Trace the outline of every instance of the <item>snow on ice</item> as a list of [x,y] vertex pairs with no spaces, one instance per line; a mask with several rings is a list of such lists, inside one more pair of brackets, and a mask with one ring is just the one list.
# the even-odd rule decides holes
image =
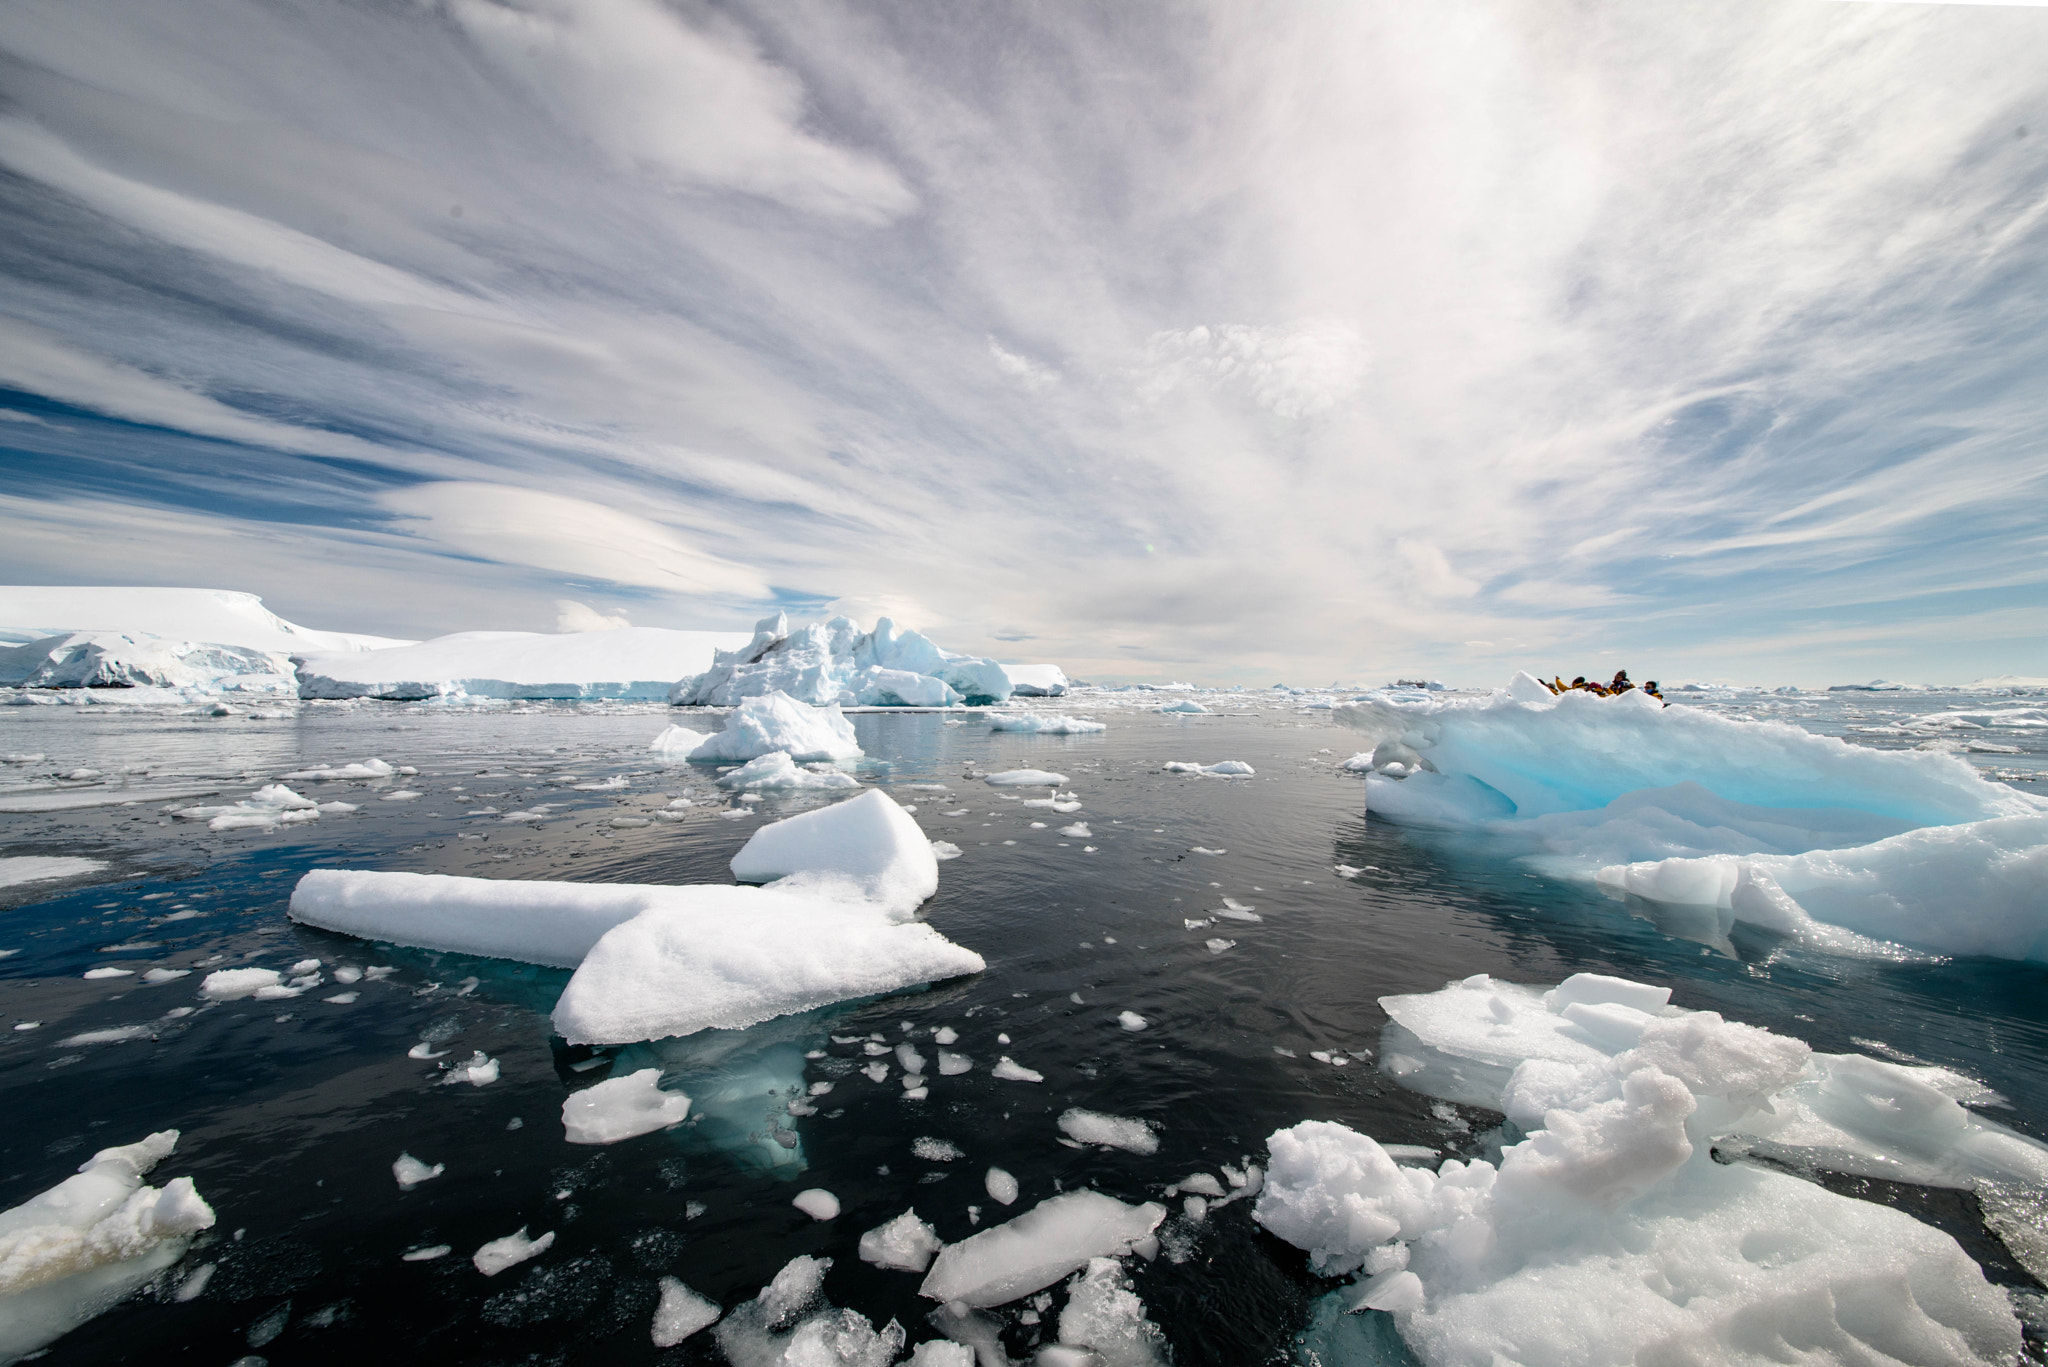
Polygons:
[[1132,1206],[1094,1190],[1079,1190],[1051,1197],[1011,1220],[941,1249],[919,1290],[921,1295],[943,1302],[958,1301],[976,1309],[1001,1305],[1048,1287],[1097,1258],[1118,1258],[1149,1237],[1166,1216],[1165,1206],[1151,1202]]
[[942,707],[960,703],[998,703],[1010,697],[1015,685],[1003,666],[994,661],[944,651],[918,632],[897,627],[890,618],[880,618],[872,632],[863,632],[858,623],[842,615],[792,631],[785,613],[760,620],[751,641],[734,649],[719,650],[707,670],[676,683],[668,698],[673,704],[732,706],[747,698],[780,691],[809,704]]
[[823,761],[859,758],[863,753],[848,722],[837,705],[812,706],[780,691],[746,697],[725,719],[723,731],[706,735],[672,724],[650,743],[650,749],[666,762],[743,763],[780,751],[795,761]]
[[701,671],[716,651],[741,641],[739,633],[632,628],[564,633],[469,631],[377,650],[297,655],[297,692],[303,698],[414,700],[443,698],[663,700],[679,677]]
[[1437,1170],[1407,1165],[1367,1136],[1336,1122],[1306,1121],[1275,1133],[1255,1219],[1309,1254],[1314,1271],[1359,1279],[1340,1293],[1346,1308],[1386,1310],[1424,1363],[1684,1360],[1758,1364],[1783,1360],[1770,1346],[1796,1343],[1828,1360],[2007,1361],[2019,1350],[2019,1326],[2007,1301],[1951,1238],[1897,1209],[1840,1195],[1781,1171],[1728,1160],[1753,1151],[1787,1163],[2038,1198],[2048,1183],[2048,1148],[1967,1113],[1954,1098],[1972,1085],[1949,1071],[1813,1053],[1803,1041],[1667,1004],[1668,989],[1584,973],[1547,992],[1476,976],[1434,993],[1382,999],[1394,1021],[1383,1043],[1383,1067],[1408,1088],[1505,1113],[1526,1136],[1493,1162],[1448,1160]]

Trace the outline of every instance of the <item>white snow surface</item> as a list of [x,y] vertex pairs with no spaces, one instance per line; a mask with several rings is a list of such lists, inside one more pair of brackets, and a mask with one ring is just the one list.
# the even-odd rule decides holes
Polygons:
[[741,633],[632,627],[564,634],[472,630],[376,650],[334,653],[304,650],[295,653],[300,697],[334,699],[364,697],[407,700],[442,698],[663,700],[677,677],[704,669],[716,651],[745,640]]
[[699,734],[673,724],[656,737],[649,747],[667,762],[741,763],[780,751],[797,761],[851,760],[863,755],[852,726],[836,705],[813,706],[780,691],[746,697],[725,717],[722,731],[690,739]]
[[363,651],[414,644],[403,639],[310,629],[284,620],[263,607],[260,596],[244,592],[211,589],[144,587],[0,586],[0,641],[18,642],[74,632],[146,633],[164,639],[213,644],[284,655],[297,653]]
[[1001,1305],[1050,1286],[1096,1258],[1118,1258],[1150,1235],[1166,1217],[1165,1206],[1150,1201],[1133,1207],[1095,1190],[1083,1189],[1048,1198],[1020,1216],[941,1249],[919,1290],[922,1295],[941,1302],[959,1301],[977,1309]]
[[1854,1199],[1772,1169],[1718,1161],[1750,1151],[1841,1171],[2038,1194],[2048,1187],[2048,1148],[1976,1117],[1955,1102],[1974,1085],[1948,1071],[1812,1053],[1802,1041],[1667,1004],[1668,989],[1583,973],[1546,992],[1476,976],[1437,992],[1381,1000],[1395,1022],[1383,1042],[1383,1066],[1407,1087],[1504,1112],[1528,1134],[1493,1163],[1448,1161],[1437,1170],[1402,1166],[1374,1140],[1335,1122],[1307,1121],[1276,1133],[1255,1218],[1330,1276],[1364,1270],[1351,1304],[1391,1311],[1403,1337],[1424,1363],[1627,1363],[1655,1360],[1758,1364],[1792,1361],[1999,1362],[2017,1352],[2020,1330],[2009,1304],[1951,1238],[1894,1208]]
[[0,1361],[11,1362],[37,1351],[121,1301],[183,1255],[192,1235],[215,1224],[214,1213],[185,1176],[157,1188],[143,1184],[142,1178],[174,1151],[179,1133],[168,1129],[129,1145],[101,1150],[63,1182],[0,1214]]
[[871,789],[855,797],[761,826],[729,864],[736,880],[758,883],[823,872],[859,883],[865,896],[903,920],[938,889],[938,859],[915,819],[882,790]]
[[672,704],[730,706],[749,698],[779,691],[809,704],[944,707],[966,702],[999,702],[1010,697],[1014,684],[1003,666],[992,660],[946,652],[918,632],[897,627],[890,618],[879,618],[872,632],[863,632],[856,620],[840,616],[792,630],[785,613],[758,621],[751,641],[717,652],[707,669],[678,681],[668,695]]
[[68,632],[15,644],[0,644],[0,685],[25,688],[176,689],[201,694],[231,693],[292,696],[298,687],[290,660],[281,653],[162,636],[140,631]]
[[600,1082],[571,1094],[563,1101],[561,1113],[567,1142],[575,1144],[606,1145],[680,1124],[688,1116],[692,1100],[687,1095],[660,1089],[660,1069],[651,1067]]
[[1665,902],[1710,907],[1839,953],[1896,955],[1897,947],[2048,961],[2048,801],[1983,778],[1967,761],[1935,750],[1879,751],[1772,721],[1744,721],[1632,692],[1608,699],[1577,691],[1554,697],[1535,678],[1519,673],[1507,688],[1484,698],[1381,692],[1335,707],[1333,716],[1374,740],[1365,790],[1368,810],[1401,823],[1477,830],[1508,843],[1548,872],[1597,880],[1615,890]]
[[778,1016],[853,998],[877,995],[986,968],[982,958],[921,923],[902,922],[861,895],[860,885],[809,877],[766,887],[702,887],[669,889],[671,896],[606,933],[584,958],[553,1011],[554,1029],[571,1043],[618,1044],[691,1034],[708,1028],[737,1029]]

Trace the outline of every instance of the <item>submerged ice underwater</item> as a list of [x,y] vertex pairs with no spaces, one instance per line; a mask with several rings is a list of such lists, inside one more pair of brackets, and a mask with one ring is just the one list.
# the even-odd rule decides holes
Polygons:
[[2048,1092],[2048,805],[2031,782],[2048,747],[2048,706],[2028,695],[1559,697],[1524,675],[1498,692],[1073,692],[986,709],[844,714],[772,692],[712,714],[641,704],[291,702],[260,718],[166,707],[8,708],[0,867],[0,1078],[10,1114],[0,1153],[0,1360],[350,1361],[860,1363],[1953,1363],[2039,1360],[2048,1319],[2048,1150],[2037,1137]]

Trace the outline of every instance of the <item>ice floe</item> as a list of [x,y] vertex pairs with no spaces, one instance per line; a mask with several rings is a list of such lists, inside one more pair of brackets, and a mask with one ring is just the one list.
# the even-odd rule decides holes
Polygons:
[[1885,941],[1937,952],[2048,959],[2048,802],[1986,779],[1964,760],[1934,751],[1878,751],[1774,721],[1745,721],[1631,692],[1608,699],[1577,691],[1555,697],[1525,673],[1491,696],[1451,697],[1381,693],[1339,705],[1332,715],[1375,739],[1366,784],[1368,811],[1397,822],[1480,831],[1553,873],[1598,880],[1615,890],[1669,903],[1702,906],[1842,952],[1886,952]]
[[823,1298],[822,1281],[833,1260],[800,1255],[785,1266],[755,1298],[735,1307],[713,1329],[719,1347],[734,1367],[768,1367],[772,1364],[816,1364],[820,1367],[885,1367],[900,1355],[908,1334],[894,1321],[879,1331],[859,1312],[832,1308]]
[[924,1273],[943,1244],[931,1225],[921,1219],[914,1208],[861,1235],[858,1244],[858,1254],[862,1260],[886,1269]]
[[1063,735],[1099,733],[1108,729],[1105,723],[1060,714],[1040,713],[1011,713],[991,712],[986,716],[993,730],[1031,734],[1052,734]]
[[920,1294],[943,1303],[957,1301],[974,1308],[996,1307],[1050,1286],[1098,1258],[1118,1258],[1149,1237],[1166,1216],[1165,1206],[1150,1201],[1134,1207],[1098,1191],[1080,1190],[1049,1198],[1009,1221],[942,1248],[920,1288]]
[[106,861],[78,856],[0,856],[0,889],[32,882],[59,880],[87,876],[106,867]]
[[1140,1119],[1108,1115],[1075,1107],[1061,1114],[1056,1123],[1061,1131],[1079,1143],[1123,1150],[1142,1155],[1157,1153],[1160,1141],[1151,1123]]
[[1783,1163],[2003,1193],[2048,1190],[2048,1148],[1972,1115],[1954,1099],[1971,1085],[1949,1071],[1813,1053],[1802,1041],[1667,1004],[1668,989],[1583,973],[1546,992],[1475,976],[1435,993],[1382,999],[1392,1018],[1382,1064],[1403,1086],[1505,1113],[1514,1127],[1497,1163],[1448,1161],[1435,1171],[1405,1164],[1372,1139],[1336,1122],[1310,1121],[1276,1132],[1255,1219],[1308,1254],[1320,1274],[1362,1276],[1342,1294],[1347,1308],[1387,1310],[1423,1362],[1628,1362],[1650,1357],[1723,1362],[1778,1361],[1764,1344],[1804,1343],[1819,1360],[2008,1361],[2018,1349],[2019,1326],[2007,1301],[1950,1237],[1893,1208],[1851,1198],[1780,1171],[1731,1160],[1757,1152]]
[[393,1176],[401,1190],[410,1190],[415,1186],[443,1175],[446,1165],[439,1163],[429,1165],[403,1151],[392,1165]]
[[732,771],[722,775],[716,780],[719,786],[735,791],[841,790],[859,787],[859,782],[850,775],[831,769],[798,765],[787,753],[776,751],[759,757]]
[[813,706],[779,691],[746,697],[725,718],[722,731],[703,735],[672,725],[655,738],[649,747],[669,762],[744,763],[778,751],[797,761],[855,759],[863,755],[853,729],[836,705]]
[[1250,777],[1255,775],[1255,768],[1243,761],[1227,760],[1208,765],[1192,762],[1171,761],[1162,765],[1165,772],[1223,777]]
[[555,1231],[547,1231],[537,1237],[528,1238],[526,1225],[513,1233],[487,1242],[472,1255],[473,1265],[486,1277],[492,1277],[512,1267],[538,1256],[551,1247],[555,1239]]
[[650,1330],[652,1342],[658,1348],[672,1347],[717,1321],[722,1313],[717,1303],[696,1292],[675,1277],[662,1277],[659,1283],[659,1299]]
[[576,1144],[606,1145],[677,1125],[688,1117],[692,1099],[679,1092],[665,1091],[659,1087],[660,1068],[646,1068],[581,1089],[564,1100],[561,1111],[566,1141]]
[[175,809],[173,814],[183,820],[206,821],[211,831],[222,831],[240,829],[273,829],[281,824],[294,824],[318,819],[321,814],[318,804],[281,783],[264,785],[248,798],[229,804],[189,806]]
[[216,1215],[185,1176],[156,1189],[141,1179],[174,1151],[180,1133],[167,1129],[133,1144],[100,1150],[69,1179],[0,1214],[0,1361],[12,1362],[36,1353],[68,1332],[124,1300],[183,1255],[193,1235],[214,1225]]
[[749,884],[822,873],[859,883],[865,897],[905,917],[938,889],[938,855],[912,816],[884,792],[873,788],[853,798],[774,822],[755,831],[730,864],[734,877]]
[[1067,775],[1042,770],[1024,768],[998,772],[984,777],[988,784],[999,787],[1024,787],[1047,786],[1057,788],[1068,782]]

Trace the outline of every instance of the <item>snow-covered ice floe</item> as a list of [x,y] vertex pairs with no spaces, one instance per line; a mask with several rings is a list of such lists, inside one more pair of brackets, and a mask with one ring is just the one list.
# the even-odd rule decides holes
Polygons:
[[1046,1288],[1097,1258],[1118,1258],[1150,1238],[1166,1216],[1166,1207],[1154,1201],[1132,1206],[1099,1192],[1084,1189],[1051,1197],[1021,1215],[940,1250],[919,1290],[921,1295],[943,1302],[960,1302],[977,1309],[998,1306]]
[[303,698],[417,700],[440,698],[663,700],[678,677],[703,670],[717,651],[745,640],[741,633],[632,628],[562,633],[471,631],[365,652],[297,654],[298,693]]
[[880,618],[872,632],[863,632],[855,620],[841,616],[792,631],[785,613],[760,620],[751,642],[717,652],[708,669],[678,681],[668,695],[672,704],[732,706],[747,698],[778,691],[811,704],[934,707],[1005,701],[1014,685],[1004,666],[992,660],[944,651],[917,631],[898,628],[890,618]]
[[38,1351],[68,1332],[119,1303],[184,1254],[192,1235],[215,1224],[214,1213],[185,1176],[159,1188],[144,1185],[142,1178],[174,1151],[179,1131],[166,1130],[129,1145],[101,1150],[71,1177],[22,1204],[0,1213],[0,1361],[12,1362]]
[[1385,1310],[1423,1363],[1856,1362],[2012,1362],[2022,1339],[2011,1304],[1951,1237],[1892,1207],[1855,1199],[1787,1173],[1738,1160],[1754,1152],[1791,1165],[1973,1189],[1986,1204],[2036,1210],[2048,1183],[2048,1148],[1976,1116],[1958,1103],[1983,1091],[1954,1072],[1813,1052],[1803,1041],[1668,1004],[1668,988],[1583,973],[1546,992],[1477,976],[1433,993],[1381,999],[1394,1021],[1383,1038],[1382,1066],[1406,1087],[1506,1114],[1509,1122],[1499,1163],[1448,1161],[1434,1172],[1339,1123],[1309,1120],[1275,1133],[1255,1219],[1308,1254],[1315,1272],[1357,1279],[1336,1293],[1346,1310]]
[[1844,953],[1895,954],[1899,944],[1926,951],[2048,961],[2048,802],[1986,779],[1955,755],[1928,751],[1879,751],[1777,722],[1745,721],[1631,692],[1607,699],[1580,691],[1555,696],[1525,673],[1487,697],[1376,693],[1333,708],[1336,719],[1373,739],[1366,780],[1368,811],[1403,824],[1480,831],[1554,874],[1594,879],[1609,889],[1667,903],[1710,908],[1727,924],[1748,922]]
[[1103,732],[1108,728],[1104,723],[1060,714],[1042,713],[1013,713],[991,712],[986,716],[993,730],[1037,734],[1089,734]]
[[732,861],[737,878],[777,880],[767,886],[586,884],[317,869],[301,877],[289,913],[303,923],[370,939],[576,969],[554,1010],[554,1027],[571,1042],[608,1045],[744,1027],[773,1017],[983,970],[981,957],[908,918],[937,885],[937,860],[915,821],[880,790],[870,790],[851,800],[763,826]]
[[706,734],[678,725],[669,725],[648,746],[662,762],[742,763],[780,752],[797,761],[826,761],[858,758],[863,754],[851,725],[837,705],[813,706],[778,690],[745,698],[725,717],[722,731]]

